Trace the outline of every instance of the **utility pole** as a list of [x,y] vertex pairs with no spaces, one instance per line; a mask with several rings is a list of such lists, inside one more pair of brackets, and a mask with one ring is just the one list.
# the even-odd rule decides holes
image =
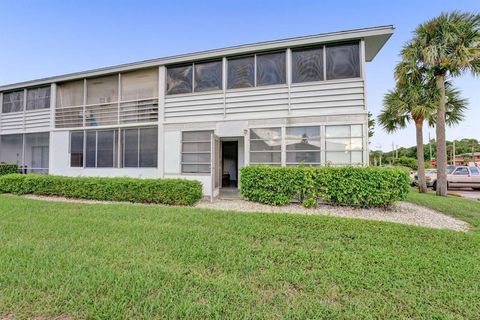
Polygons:
[[398,145],[396,145],[396,157],[398,160]]

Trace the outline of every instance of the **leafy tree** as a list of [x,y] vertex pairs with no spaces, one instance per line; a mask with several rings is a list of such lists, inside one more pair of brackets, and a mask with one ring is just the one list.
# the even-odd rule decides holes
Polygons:
[[[468,71],[475,75],[480,75],[480,14],[464,13],[456,11],[451,13],[444,13],[419,26],[415,31],[413,40],[402,51],[402,58],[416,64],[418,72],[425,73],[434,78],[440,96],[436,113],[436,135],[438,147],[436,160],[437,164],[437,195],[443,196],[447,195],[447,188],[446,171],[447,159],[445,130],[447,113],[446,105],[448,101],[446,91],[446,81],[448,77],[457,77]],[[401,81],[408,81],[410,74],[402,74]]]
[[406,167],[410,168],[414,170],[417,170],[418,166],[417,165],[417,159],[409,157],[402,156],[397,159],[394,160],[394,165]]

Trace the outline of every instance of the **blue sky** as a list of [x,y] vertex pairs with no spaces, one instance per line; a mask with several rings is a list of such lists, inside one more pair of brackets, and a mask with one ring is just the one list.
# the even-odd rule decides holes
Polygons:
[[[444,0],[414,1],[305,1],[301,0],[291,1],[147,1],[135,0],[97,1],[1,0],[0,8],[0,85],[141,60],[247,43],[342,30],[392,24],[397,28],[394,35],[373,62],[367,65],[367,89],[369,110],[376,115],[380,112],[383,94],[394,85],[392,69],[399,59],[398,54],[402,46],[411,36],[411,32],[416,26],[443,11],[460,10],[480,12],[480,1],[450,1]],[[480,78],[465,76],[454,81],[471,103],[465,122],[458,127],[447,130],[447,139],[473,137],[480,140],[480,131],[477,123],[480,119]],[[415,144],[414,128],[410,127],[392,135],[387,134],[378,126],[370,148],[390,150],[393,142],[400,146],[410,146]]]

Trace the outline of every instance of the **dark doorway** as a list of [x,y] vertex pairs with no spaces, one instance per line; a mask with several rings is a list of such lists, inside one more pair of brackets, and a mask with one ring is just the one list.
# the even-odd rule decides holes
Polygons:
[[229,187],[237,188],[238,182],[238,141],[223,141],[222,144],[222,188]]

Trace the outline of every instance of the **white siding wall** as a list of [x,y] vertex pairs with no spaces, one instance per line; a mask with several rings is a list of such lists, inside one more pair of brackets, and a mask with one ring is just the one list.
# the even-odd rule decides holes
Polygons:
[[205,121],[215,121],[249,119],[265,119],[283,117],[293,117],[319,115],[358,114],[366,113],[365,100],[364,81],[361,77],[356,79],[336,80],[298,84],[292,84],[290,89],[287,85],[228,90],[224,92],[208,93],[197,93],[177,95],[166,95],[165,100],[165,123],[179,123]]

